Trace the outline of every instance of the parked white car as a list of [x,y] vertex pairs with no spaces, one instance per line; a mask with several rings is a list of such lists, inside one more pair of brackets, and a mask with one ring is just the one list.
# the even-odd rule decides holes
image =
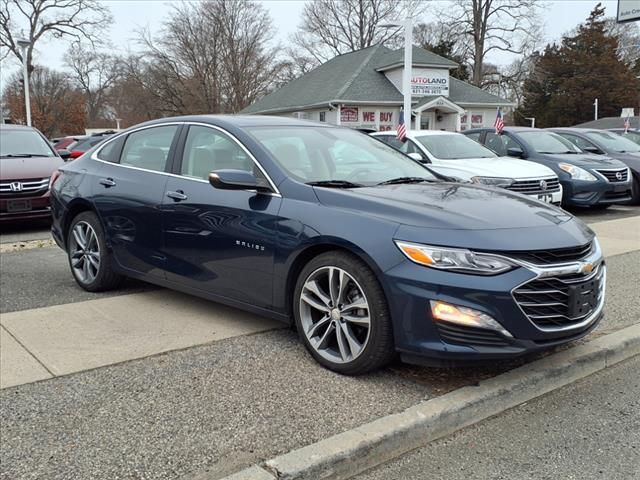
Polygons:
[[465,181],[499,187],[531,196],[546,202],[560,205],[562,197],[562,189],[556,174],[546,166],[536,163],[509,157],[499,157],[492,151],[464,135],[457,133],[441,131],[422,130],[408,132],[406,141],[402,142],[397,140],[395,131],[376,132],[371,135],[407,154],[413,158],[427,164],[436,172]]

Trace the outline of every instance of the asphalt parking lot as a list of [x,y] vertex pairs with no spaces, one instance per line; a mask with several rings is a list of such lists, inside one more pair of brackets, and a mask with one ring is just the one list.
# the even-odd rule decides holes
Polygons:
[[[113,479],[178,479],[187,474],[208,471],[218,478],[266,458],[278,455],[463,386],[511,368],[509,364],[460,369],[428,369],[396,363],[384,371],[358,378],[343,377],[327,372],[310,359],[292,331],[256,317],[185,296],[174,296],[141,282],[129,281],[118,291],[97,295],[79,290],[69,273],[66,257],[57,247],[42,246],[0,254],[0,311],[4,338],[9,330],[23,343],[33,341],[42,357],[47,380],[4,388],[0,392],[0,418],[2,430],[0,479]],[[100,302],[108,302],[106,309],[128,302],[128,321],[144,322],[143,334],[152,337],[162,330],[167,344],[123,362],[111,356],[97,368],[65,369],[50,352],[51,345],[63,340],[70,324],[72,340],[82,339],[91,323],[80,318],[69,320],[79,311],[99,311]],[[640,279],[640,232],[631,232],[638,235],[638,250],[608,257],[607,314],[594,336],[639,322],[640,313],[636,290]],[[135,308],[135,300],[159,297],[189,312],[210,308],[213,316],[238,316],[236,323],[254,322],[253,332],[234,331],[219,338],[204,327],[191,342],[196,346],[171,348],[176,335],[158,316]],[[616,207],[606,212],[578,212],[589,224],[640,216],[639,207]],[[128,334],[126,324],[117,323],[118,332],[96,337],[90,353],[97,355],[114,352],[113,342]],[[43,315],[52,326],[47,335],[36,335],[42,320],[33,316]],[[82,358],[75,347],[64,355]],[[2,236],[12,242],[36,239]]]

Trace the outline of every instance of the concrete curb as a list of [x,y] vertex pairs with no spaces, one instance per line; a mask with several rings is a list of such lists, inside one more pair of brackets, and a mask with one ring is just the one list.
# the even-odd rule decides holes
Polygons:
[[566,350],[556,353],[482,382],[477,386],[467,386],[444,395],[418,404],[400,413],[390,415],[299,449],[266,461],[262,466],[254,466],[221,480],[243,480],[346,479],[442,437],[618,363],[640,353],[640,323]]

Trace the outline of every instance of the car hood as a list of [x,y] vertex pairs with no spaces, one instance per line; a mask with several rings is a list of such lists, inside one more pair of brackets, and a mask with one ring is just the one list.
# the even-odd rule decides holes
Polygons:
[[622,153],[618,152],[614,153],[612,152],[607,155],[620,161],[633,170],[637,173],[640,173],[640,152],[628,152]]
[[444,175],[455,175],[453,172],[457,171],[467,173],[467,179],[474,176],[493,177],[504,177],[517,179],[547,177],[556,177],[555,173],[547,167],[538,163],[506,157],[497,157],[495,158],[478,158],[458,160],[437,160],[430,166],[437,170],[442,167]]
[[29,157],[27,158],[0,158],[0,180],[17,180],[38,179],[50,177],[53,172],[65,163],[60,157]]
[[560,163],[561,162],[567,163],[584,168],[621,168],[625,166],[620,161],[607,156],[584,154],[537,154],[544,158],[550,160]]
[[506,190],[476,185],[442,182],[423,184],[409,184],[351,189],[342,189],[314,188],[319,200],[323,205],[354,210],[361,214],[366,214],[384,218],[401,224],[432,228],[464,230],[511,229],[556,225],[570,220],[573,216],[555,207]]

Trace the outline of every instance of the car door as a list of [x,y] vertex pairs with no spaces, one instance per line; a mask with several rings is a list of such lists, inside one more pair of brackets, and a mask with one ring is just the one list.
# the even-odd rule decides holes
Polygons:
[[281,195],[244,190],[223,190],[212,187],[207,180],[211,171],[225,169],[248,170],[259,176],[265,177],[250,153],[225,131],[211,126],[191,125],[183,136],[174,172],[166,184],[163,202],[163,231],[167,264],[167,279],[176,283],[261,307],[272,306],[273,265],[277,234],[277,216],[281,203]]
[[161,206],[165,191],[169,161],[172,157],[178,131],[182,127],[178,124],[156,126],[139,130],[110,142],[96,153],[97,158],[103,162],[96,180],[94,202],[116,261],[121,267],[135,273],[164,278],[164,265],[165,259],[162,249],[162,229]]

